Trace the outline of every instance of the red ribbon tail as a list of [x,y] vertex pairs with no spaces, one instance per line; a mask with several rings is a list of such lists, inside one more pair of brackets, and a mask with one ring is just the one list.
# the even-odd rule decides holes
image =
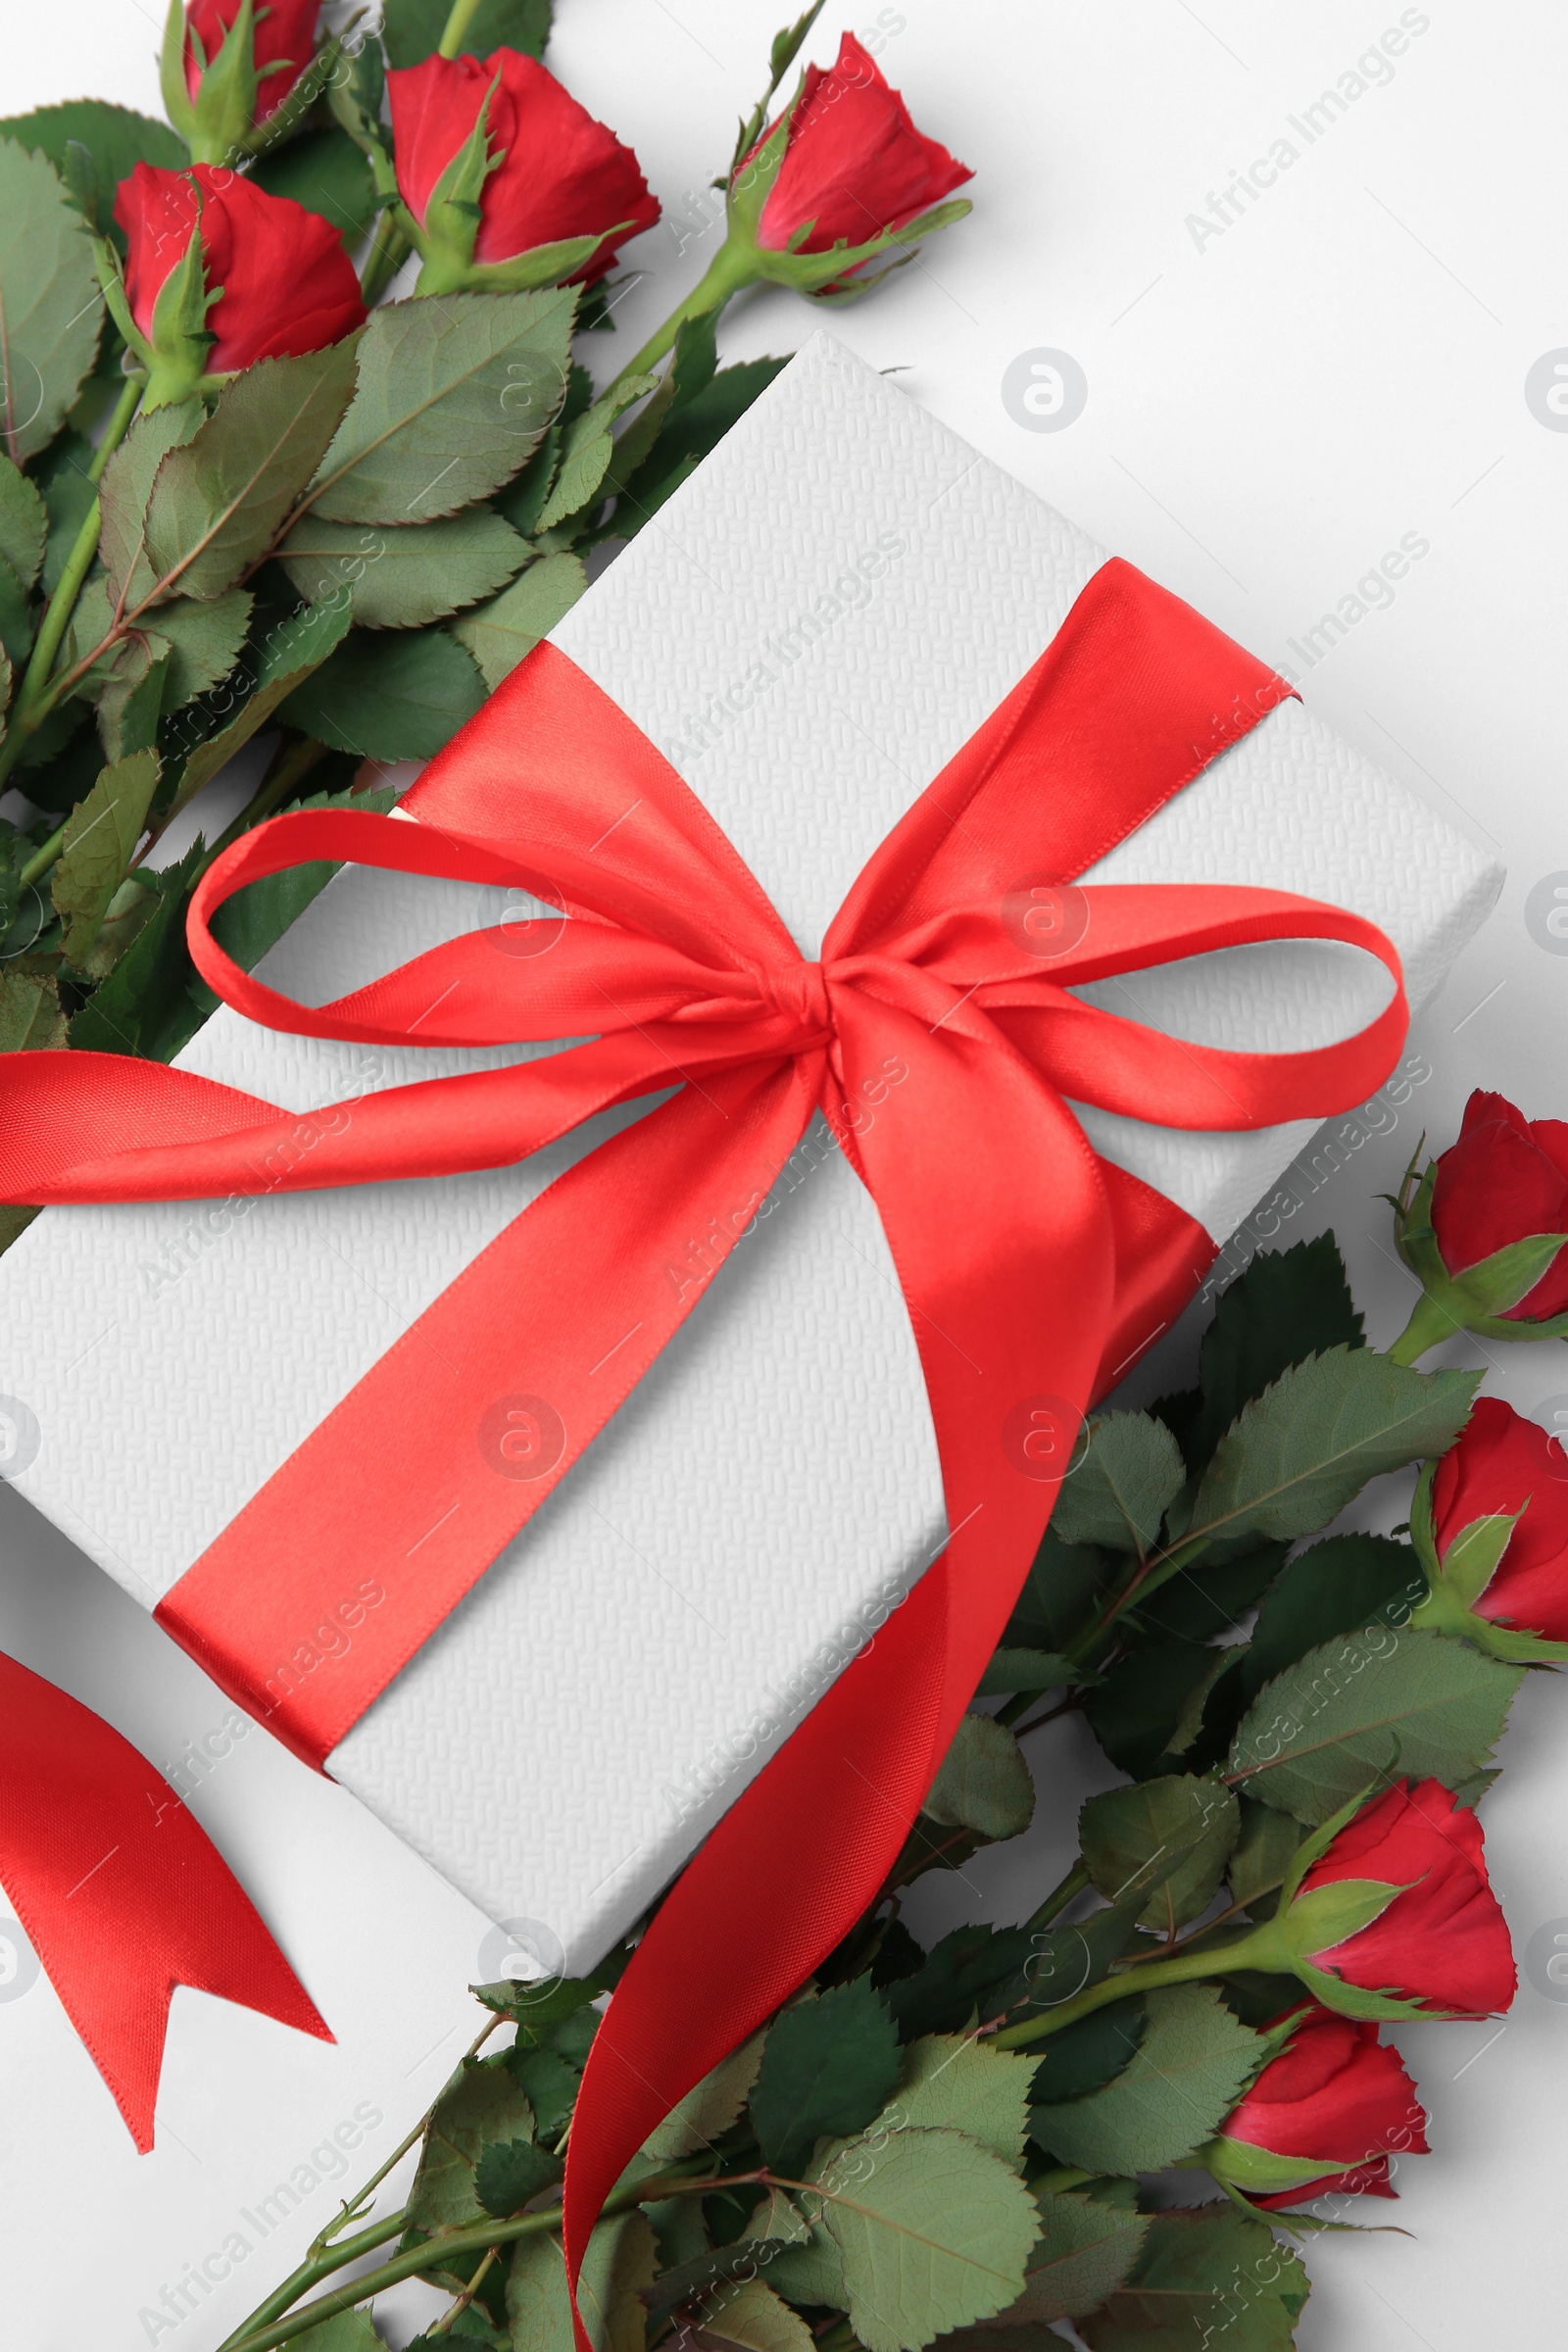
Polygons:
[[155,2109],[171,1997],[176,1984],[217,1994],[326,2040],[334,2038],[225,1862],[170,1785],[129,1742],[87,1707],[10,1658],[0,1656],[0,1879],[47,1975],[143,2154],[153,2146]]

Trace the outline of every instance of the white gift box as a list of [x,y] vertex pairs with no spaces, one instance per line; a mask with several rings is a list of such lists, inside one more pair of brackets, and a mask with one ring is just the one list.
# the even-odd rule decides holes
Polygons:
[[[914,1345],[874,1206],[818,1122],[703,1304],[580,1464],[330,1756],[329,1771],[496,1919],[538,1922],[534,1943],[583,1967],[644,1907],[861,1642],[888,1598],[938,1552],[946,1527],[937,1459]],[[616,701],[683,774],[751,864],[808,957],[867,855],[1051,640],[1104,551],[829,338],[818,334],[564,620],[554,641]],[[484,1175],[257,1200],[244,1214],[189,1203],[51,1209],[0,1260],[0,1389],[24,1407],[12,1482],[130,1593],[151,1609],[312,1429],[493,1236],[601,1129],[530,1161]],[[1429,997],[1498,893],[1502,871],[1295,702],[1287,702],[1091,871],[1096,881],[1249,883],[1329,899],[1382,925],[1402,956],[1412,1005]],[[1082,992],[1180,1035],[1227,1048],[1310,1049],[1359,1028],[1386,1002],[1387,974],[1350,949],[1306,943],[1232,951]],[[353,869],[334,881],[261,967],[269,982],[310,1002],[336,995],[497,913],[475,889]],[[484,1061],[464,1051],[374,1050],[268,1033],[221,1009],[181,1055],[183,1065],[296,1109]],[[1311,1125],[1198,1137],[1085,1111],[1095,1147],[1160,1189],[1222,1243],[1298,1149]]]

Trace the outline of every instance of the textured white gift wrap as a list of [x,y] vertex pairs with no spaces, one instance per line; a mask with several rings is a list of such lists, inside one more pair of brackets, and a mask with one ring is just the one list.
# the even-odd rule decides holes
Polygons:
[[[647,1903],[944,1538],[942,1490],[916,1355],[874,1206],[818,1130],[683,1330],[584,1460],[335,1751],[330,1771],[496,1918],[534,1920],[581,1966]],[[555,642],[618,702],[689,780],[750,863],[808,956],[867,854],[1040,653],[1104,553],[827,336],[816,336],[566,618]],[[260,1200],[241,1213],[188,1204],[50,1210],[0,1261],[0,1387],[36,1418],[38,1452],[13,1483],[149,1608],[387,1347],[592,1134],[539,1161],[473,1177]],[[1097,880],[1243,882],[1322,896],[1382,924],[1403,956],[1412,1003],[1427,997],[1497,895],[1501,871],[1293,701],[1275,711],[1094,870]],[[1358,1027],[1386,1001],[1387,975],[1352,950],[1305,945],[1236,951],[1084,993],[1197,1040],[1236,1047],[1315,1047]],[[319,1002],[498,912],[470,888],[351,870],[333,883],[262,967],[271,984]],[[478,1055],[323,1044],[261,1031],[220,1010],[184,1054],[184,1064],[297,1109],[474,1063]],[[1295,1153],[1310,1127],[1197,1138],[1088,1113],[1092,1139],[1224,1239]],[[417,1548],[379,1571],[387,1583],[417,1575]]]

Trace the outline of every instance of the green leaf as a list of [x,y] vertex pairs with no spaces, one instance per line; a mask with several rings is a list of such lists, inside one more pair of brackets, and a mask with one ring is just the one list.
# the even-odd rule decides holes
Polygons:
[[452,634],[468,650],[492,693],[543,637],[553,629],[577,601],[588,584],[580,557],[558,551],[530,564],[512,584],[489,603],[464,615],[453,624]]
[[804,2322],[761,2279],[736,2280],[717,2289],[699,2311],[694,2340],[702,2347],[739,2345],[746,2352],[810,2352],[814,2339]]
[[1260,2037],[1239,2022],[1209,1984],[1163,1987],[1147,1994],[1147,2026],[1142,2043],[1124,2071],[1102,2088],[1060,2106],[1034,2108],[1031,2127],[1034,2137],[1061,2162],[1097,2173],[1133,2175],[1178,2164],[1215,2131],[1262,2061],[1265,2049]]
[[[464,36],[464,53],[482,59],[503,45],[541,58],[551,29],[551,0],[482,0]],[[436,50],[450,15],[450,0],[387,0],[383,15],[382,35],[389,66],[398,71],[419,63]]]
[[727,2056],[672,2109],[645,2143],[644,2154],[662,2162],[676,2160],[708,2146],[729,2129],[741,2113],[762,2062],[765,2038],[760,2033]]
[[65,923],[64,953],[68,961],[78,964],[94,942],[139,839],[159,777],[157,753],[148,749],[106,768],[69,820],[52,879],[52,903]]
[[1141,2257],[1124,2285],[1111,2291],[1101,2311],[1078,2320],[1079,2331],[1093,2352],[1194,2352],[1202,2344],[1222,2345],[1225,2352],[1292,2352],[1295,2323],[1307,2297],[1308,2281],[1298,2256],[1278,2241],[1264,2222],[1251,2220],[1227,2201],[1194,2209],[1178,2209],[1152,2215]]
[[613,536],[630,538],[661,507],[703,459],[709,455],[770,381],[789,363],[787,359],[762,358],[719,370],[704,388],[684,404],[677,400],[647,456],[622,483],[612,528]]
[[531,2048],[519,2041],[506,2053],[508,2065],[533,2107],[540,2135],[555,2143],[570,2117],[581,2079],[579,2072],[551,2047]]
[[170,1060],[199,1028],[211,1005],[199,1005],[192,989],[199,987],[185,943],[183,920],[185,902],[204,853],[199,839],[176,865],[145,874],[146,882],[159,893],[159,904],[105,983],[71,1020],[69,1041],[73,1049],[137,1054],[149,1059]]
[[526,544],[499,515],[477,512],[400,528],[335,523],[309,512],[283,541],[278,555],[294,586],[309,602],[349,600],[355,624],[377,629],[420,627],[490,595],[515,572],[528,554]]
[[956,2131],[907,2130],[893,2132],[883,2140],[854,2139],[834,2156],[816,2183],[823,2197],[822,2218],[841,2254],[852,2328],[867,2352],[917,2352],[943,2331],[990,2317],[1015,2299],[1023,2284],[1025,2260],[1040,2229],[1033,2200],[1008,2164]]
[[183,598],[158,608],[157,634],[168,642],[172,651],[164,675],[161,708],[165,716],[175,712],[221,682],[234,668],[246,640],[254,599],[248,590],[232,589],[206,604]]
[[969,1829],[987,1839],[1000,1840],[1015,1837],[1028,1828],[1034,1812],[1034,1787],[1027,1765],[1011,1732],[991,1716],[965,1714],[921,1808],[923,1818],[941,1827]]
[[154,912],[160,901],[157,891],[135,876],[128,876],[112,898],[97,936],[85,953],[74,958],[77,970],[86,978],[96,982],[106,979]]
[[489,495],[520,468],[560,406],[566,381],[574,298],[569,289],[516,294],[460,294],[385,306],[373,312],[360,343],[357,392],[314,484],[310,503],[323,517],[337,521],[404,525],[445,515]]
[[[595,2352],[641,2352],[646,2315],[637,2290],[653,2281],[657,2272],[657,2248],[647,2216],[636,2210],[599,2223],[590,2239],[578,2289],[579,2305]],[[513,2352],[572,2352],[573,2334],[561,2239],[553,2233],[518,2240],[514,2248],[507,2282],[506,2303]]]
[[1113,1581],[1126,1575],[1126,1561],[1120,1554],[1096,1546],[1067,1544],[1054,1525],[1048,1526],[1004,1638],[1007,1645],[1063,1653],[1092,1621]]
[[0,1054],[57,1048],[66,1043],[66,1021],[59,1003],[56,981],[48,974],[21,973],[0,968]]
[[768,2279],[778,2293],[799,2304],[847,2310],[850,2294],[845,2282],[843,2262],[837,2243],[819,2219],[810,2227],[806,2244],[790,2244],[774,2256],[768,2267]]
[[1103,2087],[1123,2072],[1142,2042],[1148,2020],[1144,1997],[1135,1993],[1080,2018],[1049,2037],[1035,2069],[1030,2103],[1049,2107]]
[[989,2048],[966,2034],[923,2036],[906,2053],[902,2082],[882,2121],[890,2129],[955,2130],[1015,2165],[1022,2157],[1036,2060],[1032,2054],[1026,2057]]
[[758,2244],[769,2241],[785,2245],[805,2242],[809,2235],[809,2230],[793,2199],[781,2189],[770,2186],[757,2204],[742,2234],[743,2242]]
[[122,641],[111,658],[110,673],[97,697],[97,724],[106,759],[114,763],[154,746],[172,656],[171,643],[156,633],[147,630]]
[[63,433],[37,467],[37,477],[44,494],[49,529],[40,586],[45,598],[54,593],[82,526],[99,491],[86,472],[94,455],[90,444],[73,430]]
[[1227,1653],[1188,1642],[1150,1642],[1133,1650],[1108,1671],[1102,1686],[1089,1693],[1084,1710],[1091,1728],[1114,1765],[1136,1778],[1153,1773],[1170,1750],[1189,1700],[1197,1693],[1206,1694],[1216,1671],[1225,1667]]
[[1262,1599],[1241,1673],[1249,1698],[1310,1649],[1370,1625],[1402,1625],[1426,1591],[1426,1582],[1411,1546],[1385,1537],[1351,1532],[1327,1538],[1306,1549],[1284,1569]]
[[49,161],[7,137],[0,137],[0,437],[6,453],[18,466],[46,447],[60,427],[95,359],[103,306],[89,235]]
[[1027,1964],[1020,1979],[1008,1988],[1007,2007],[1035,2016],[1059,2006],[1081,1990],[1103,1980],[1134,1939],[1144,1895],[1137,1889],[1121,1902],[1092,1913],[1074,1924],[1056,1927],[1046,1934],[1024,1930],[1031,1944]]
[[[1039,2241],[1030,2255],[1023,2294],[989,2326],[960,2333],[954,2340],[954,2352],[1023,2352],[1025,2339],[1016,2332],[1020,2328],[1045,2330],[1055,2320],[1080,2317],[1097,2309],[1126,2279],[1143,2247],[1150,2226],[1150,2216],[1097,2198],[1042,2191],[1038,2197],[1042,2228]],[[1041,2335],[1038,2352],[1062,2340],[1053,2333]],[[1183,2352],[1199,2352],[1196,2340]]]
[[1152,1547],[1168,1505],[1184,1484],[1187,1473],[1171,1431],[1146,1412],[1103,1414],[1089,1425],[1087,1444],[1060,1488],[1053,1518],[1057,1535],[1066,1543],[1103,1544],[1120,1551],[1146,1552]]
[[1164,1399],[1152,1409],[1172,1427],[1190,1467],[1196,1470],[1209,1459],[1219,1440],[1248,1401],[1262,1395],[1289,1367],[1340,1346],[1364,1346],[1362,1318],[1353,1305],[1344,1265],[1333,1234],[1322,1234],[1281,1252],[1259,1252],[1233,1284],[1221,1294],[1200,1350],[1200,1389],[1187,1396]]
[[496,494],[495,503],[499,511],[524,537],[533,534],[551,489],[564,432],[561,415],[545,431],[533,455],[515,476]]
[[373,2326],[368,2311],[355,2309],[342,2312],[313,2327],[307,2331],[287,2338],[282,2352],[384,2352],[382,2339]]
[[1246,1794],[1240,1798],[1240,1833],[1226,1874],[1233,1901],[1248,1908],[1254,1918],[1271,1917],[1277,1907],[1278,1892],[1303,1835],[1303,1827],[1293,1818]]
[[477,2192],[475,2170],[486,2150],[497,2143],[532,2140],[535,2121],[526,2099],[503,2062],[497,2059],[466,2058],[447,2083],[433,2110],[406,2211],[409,2228],[426,2232],[485,2218],[486,2209]]
[[270,194],[293,200],[331,222],[338,229],[346,248],[357,249],[379,209],[369,163],[346,132],[334,124],[309,130],[276,147],[254,164],[249,177]]
[[885,1985],[886,2002],[906,2040],[929,2031],[961,2029],[977,2007],[983,2016],[993,2014],[1003,1991],[1021,1972],[1035,1951],[1035,1940],[1026,1928],[998,1930],[986,1925],[966,1925],[952,1932],[933,1946],[920,1969]]
[[995,1652],[974,1695],[978,1697],[1035,1692],[1066,1686],[1097,1683],[1100,1678],[1060,1654],[1033,1649],[1002,1647]]
[[111,609],[122,600],[133,609],[151,597],[157,580],[146,554],[147,510],[157,472],[169,451],[191,440],[204,421],[206,413],[199,399],[166,405],[134,419],[122,445],[109,459],[100,484],[101,519],[99,551],[107,572],[107,602]]
[[660,379],[651,373],[616,380],[567,430],[556,481],[538,522],[541,530],[549,530],[586,507],[604,481],[615,449],[610,426],[622,410],[657,387]]
[[1255,1605],[1283,1567],[1291,1545],[1286,1542],[1272,1542],[1251,1546],[1232,1558],[1215,1561],[1200,1559],[1183,1568],[1137,1606],[1137,1623],[1153,1635],[1206,1642],[1227,1630]]
[[[32,640],[32,610],[26,586],[7,560],[0,555],[0,651],[4,656],[8,670],[24,664]],[[12,677],[7,673],[0,685],[0,710],[9,705]]]
[[1263,1690],[1243,1721],[1230,1755],[1229,1774],[1246,1778],[1250,1794],[1309,1824],[1319,1823],[1379,1775],[1434,1776],[1453,1789],[1487,1767],[1523,1672],[1430,1631],[1375,1628],[1311,1651]]
[[561,2180],[563,2167],[557,2157],[529,2137],[495,2141],[484,2147],[474,2168],[474,2185],[478,2200],[487,2213],[504,2219],[520,2211],[542,2188]]
[[1107,1791],[1087,1800],[1080,1814],[1080,1846],[1094,1886],[1110,1901],[1120,1901],[1136,1889],[1152,1889],[1152,1897],[1142,1913],[1143,1922],[1167,1934],[1206,1909],[1221,1882],[1241,1826],[1236,1795],[1217,1781],[1182,1776],[1157,1779]]
[[47,513],[38,489],[8,458],[0,457],[0,554],[25,590],[33,586],[42,563],[47,530]]
[[181,171],[189,165],[188,149],[167,123],[100,99],[79,99],[43,107],[0,122],[0,136],[46,157],[58,172],[65,169],[68,147],[73,141],[89,150],[96,166],[96,229],[124,252],[124,238],[112,214],[117,187],[142,160],[161,170]]
[[1287,1371],[1262,1396],[1247,1404],[1223,1440],[1200,1483],[1187,1536],[1204,1535],[1229,1542],[1245,1536],[1294,1538],[1316,1532],[1348,1503],[1369,1479],[1445,1450],[1464,1426],[1480,1374],[1460,1370],[1420,1374],[1371,1350],[1342,1346]]
[[817,2137],[854,2134],[873,2120],[901,2079],[902,2058],[890,2009],[862,1977],[786,2008],[769,2028],[749,2104],[765,2161],[779,2174],[798,2178]]
[[220,392],[215,410],[190,442],[171,451],[157,471],[147,512],[147,550],[161,595],[218,596],[266,552],[299,493],[311,477],[347,408],[354,378],[355,338],[302,357],[264,359],[243,370]]
[[339,606],[319,605],[274,624],[247,661],[252,691],[234,717],[189,754],[171,805],[170,814],[184,807],[270,718],[278,706],[325,661],[347,635],[351,619],[346,600]]
[[445,631],[435,628],[406,638],[354,630],[333,655],[282,703],[277,714],[282,724],[295,726],[331,748],[388,762],[409,759],[429,759],[480,707],[485,698],[481,680],[468,655]]

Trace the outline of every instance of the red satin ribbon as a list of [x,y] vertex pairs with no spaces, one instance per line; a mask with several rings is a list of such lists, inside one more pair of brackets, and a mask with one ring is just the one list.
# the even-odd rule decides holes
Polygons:
[[[1407,1025],[1397,956],[1377,928],[1345,910],[1286,894],[1203,884],[1067,889],[1061,953],[1035,953],[1020,877],[1069,885],[1291,692],[1272,672],[1120,562],[1091,580],[1047,652],[874,853],[829,929],[819,962],[805,961],[751,872],[675,772],[627,717],[557,650],[541,645],[440,759],[407,804],[421,823],[331,811],[289,814],[245,836],[213,864],[191,907],[191,950],[207,981],[241,1011],[281,1030],[393,1045],[592,1039],[524,1066],[393,1089],[313,1121],[183,1072],[111,1056],[32,1054],[0,1064],[10,1123],[4,1197],[24,1201],[179,1198],[327,1186],[510,1164],[609,1107],[679,1090],[568,1169],[482,1253],[275,1474],[172,1591],[158,1613],[220,1681],[318,1763],[570,1467],[689,1312],[702,1286],[670,1280],[700,1238],[719,1261],[819,1107],[877,1202],[921,1352],[952,1532],[939,1562],[728,1813],[659,1911],[596,2038],[571,2136],[565,2226],[572,2278],[602,2200],[662,2115],[835,1946],[883,1880],[1009,1613],[1054,1494],[1008,1441],[1018,1414],[1042,1399],[1071,1420],[1104,1386],[1152,1294],[1117,1250],[1158,1243],[1158,1295],[1174,1304],[1206,1243],[1189,1219],[1094,1156],[1069,1101],[1194,1130],[1245,1130],[1347,1109],[1382,1084]],[[305,1008],[237,971],[206,927],[219,903],[251,880],[322,857],[526,888],[572,917],[535,958],[499,954],[495,934],[471,933],[321,1008]],[[1387,1009],[1356,1037],[1316,1053],[1257,1055],[1194,1046],[1079,1002],[1072,987],[1208,951],[1303,936],[1351,943],[1383,960],[1395,983]],[[336,1664],[286,1689],[290,1652],[362,1570],[387,1591]],[[521,1395],[539,1477],[498,1476],[478,1434],[487,1409]],[[872,1098],[891,1065],[908,1073],[858,1133],[853,1106]],[[127,1149],[100,1155],[111,1124]]]
[[45,1971],[143,2154],[153,2145],[155,2106],[171,1997],[176,1984],[212,1992],[329,2041],[333,2038],[236,1880],[174,1790],[122,1736],[84,1705],[10,1658],[0,1654],[0,1881]]

